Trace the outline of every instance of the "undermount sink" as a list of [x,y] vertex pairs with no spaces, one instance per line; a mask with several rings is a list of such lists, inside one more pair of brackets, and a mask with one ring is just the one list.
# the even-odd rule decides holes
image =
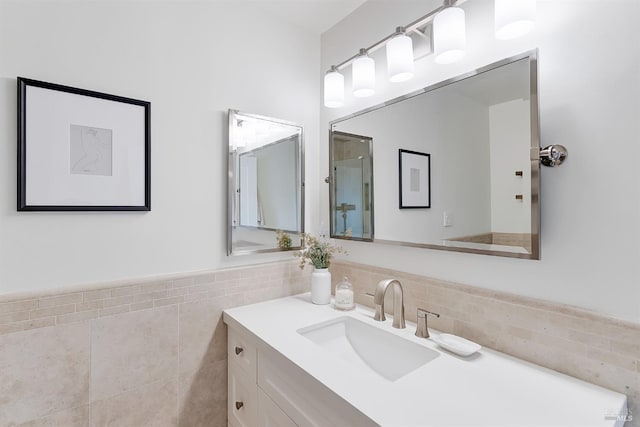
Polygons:
[[439,353],[433,350],[351,317],[345,316],[299,329],[297,332],[342,359],[366,368],[388,380],[395,381],[438,357]]

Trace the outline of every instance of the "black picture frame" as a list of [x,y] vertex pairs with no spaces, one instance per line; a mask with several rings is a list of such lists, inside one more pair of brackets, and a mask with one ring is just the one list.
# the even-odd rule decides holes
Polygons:
[[26,78],[17,77],[17,211],[151,211],[150,120],[150,102]]
[[430,154],[403,149],[399,149],[399,209],[422,209],[431,207],[431,180],[430,173],[431,169],[430,160]]

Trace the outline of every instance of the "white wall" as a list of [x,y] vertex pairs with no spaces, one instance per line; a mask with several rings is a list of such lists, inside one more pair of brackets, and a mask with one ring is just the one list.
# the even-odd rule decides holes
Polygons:
[[[319,67],[319,37],[287,22],[276,20],[263,10],[235,1],[190,2],[132,1],[42,1],[6,0],[0,1],[0,247],[0,294],[117,279],[221,267],[291,258],[291,253],[226,258],[227,108],[232,108],[296,122],[304,125],[307,159],[317,158],[320,82],[316,75]],[[148,213],[70,213],[16,212],[16,75],[151,101],[152,211]],[[318,165],[311,160],[306,167],[307,224],[317,223]],[[93,244],[84,245],[84,235],[92,235]]]
[[[353,242],[344,242],[351,260],[574,305],[617,316],[640,320],[640,272],[638,267],[640,231],[640,182],[636,171],[640,151],[640,39],[636,33],[640,22],[640,2],[635,0],[603,1],[558,0],[538,2],[538,24],[534,33],[520,40],[502,42],[493,39],[492,0],[470,0],[463,5],[467,15],[467,57],[458,64],[437,67],[430,56],[416,62],[417,77],[410,82],[392,85],[383,81],[385,64],[382,52],[375,54],[378,71],[378,92],[373,98],[356,101],[347,94],[346,107],[336,110],[322,109],[321,153],[320,164],[325,172],[328,164],[326,135],[329,121],[380,102],[532,48],[539,47],[539,89],[542,144],[564,143],[570,152],[568,161],[559,168],[541,170],[542,242],[540,261],[523,260]],[[389,33],[398,25],[409,23],[441,3],[436,1],[371,0],[322,36],[322,72]],[[327,191],[323,191],[321,208],[326,217],[328,210]]]
[[[491,228],[492,232],[515,233],[531,233],[531,165],[528,155],[523,156],[523,152],[527,154],[531,145],[530,106],[530,101],[518,99],[494,105],[489,107],[490,126],[491,176]],[[523,195],[523,200],[516,200],[515,194]],[[516,176],[514,171],[522,171],[522,176]]]

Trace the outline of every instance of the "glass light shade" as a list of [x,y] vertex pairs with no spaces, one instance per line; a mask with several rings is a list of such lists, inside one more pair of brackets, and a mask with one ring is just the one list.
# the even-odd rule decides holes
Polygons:
[[337,71],[331,71],[326,74],[324,78],[324,105],[329,108],[338,108],[343,106],[344,102],[344,76],[336,70]]
[[408,80],[412,78],[414,74],[414,62],[412,41],[411,38],[404,34],[399,34],[390,39],[386,45],[386,53],[389,81],[394,82],[400,82]]
[[495,34],[497,39],[505,40],[519,37],[524,35],[531,31],[535,25],[536,7],[536,0],[495,0]]
[[437,14],[433,21],[433,33],[434,55],[435,62],[441,64],[448,64],[460,60],[465,54],[466,42],[465,13],[460,7],[447,7]]
[[375,93],[375,64],[374,60],[365,54],[357,57],[352,64],[352,82],[353,96],[361,98],[370,96]]

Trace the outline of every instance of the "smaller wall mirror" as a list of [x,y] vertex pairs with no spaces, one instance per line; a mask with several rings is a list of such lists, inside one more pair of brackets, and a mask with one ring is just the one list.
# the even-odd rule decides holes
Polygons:
[[[228,166],[229,170],[228,209],[228,255],[268,252],[300,248],[299,234],[304,232],[304,161],[303,128],[293,123],[268,117],[233,110],[229,110],[229,149]],[[277,238],[278,230],[283,233],[288,244]]]

